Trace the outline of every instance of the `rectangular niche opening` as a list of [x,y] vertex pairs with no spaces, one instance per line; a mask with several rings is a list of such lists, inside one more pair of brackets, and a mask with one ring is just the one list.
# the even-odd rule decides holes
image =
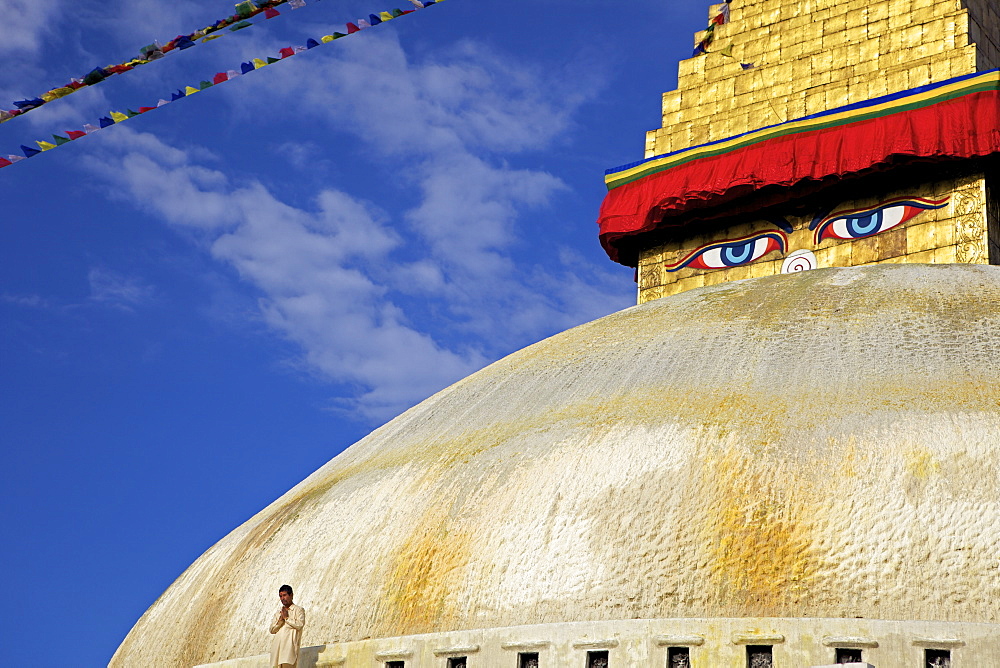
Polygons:
[[772,646],[768,645],[746,645],[747,659],[747,668],[773,668],[773,661]]
[[589,651],[587,654],[587,668],[608,668],[609,664],[609,651],[605,650],[599,651]]
[[836,648],[836,655],[835,664],[857,663],[862,663],[862,649],[840,648]]
[[690,651],[688,647],[668,647],[668,657],[667,668],[690,668]]
[[539,668],[539,654],[536,652],[523,652],[518,654],[518,668]]
[[398,661],[387,661],[385,664],[385,668],[405,668],[405,661],[400,660]]
[[950,650],[932,649],[927,649],[925,652],[925,664],[926,668],[951,668],[951,654]]
[[467,668],[467,657],[461,656],[463,657],[453,657],[448,659],[447,664],[447,668]]

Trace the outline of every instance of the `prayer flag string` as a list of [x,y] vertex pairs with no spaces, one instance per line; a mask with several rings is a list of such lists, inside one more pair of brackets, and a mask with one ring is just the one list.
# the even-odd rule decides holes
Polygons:
[[438,3],[444,0],[408,0],[414,5],[414,9],[404,10],[396,9],[370,14],[367,19],[358,19],[356,23],[347,23],[345,27],[346,33],[337,31],[316,39],[309,38],[304,46],[285,47],[279,50],[278,57],[256,58],[241,64],[239,68],[217,73],[209,80],[203,80],[196,86],[189,85],[179,89],[171,95],[169,100],[161,98],[155,105],[139,107],[137,111],[129,109],[125,112],[111,111],[108,116],[100,118],[96,124],[85,124],[81,130],[64,131],[65,136],[54,134],[51,141],[45,140],[35,140],[37,148],[20,145],[21,155],[10,154],[5,157],[0,156],[0,168],[6,167],[103,129],[189,96],[313,48],[336,40],[399,17]]
[[[306,6],[306,0],[244,0],[235,5],[235,14],[193,32],[178,36],[163,44],[156,41],[141,48],[138,57],[117,64],[95,68],[83,75],[71,78],[69,82],[35,97],[14,101],[12,109],[0,109],[0,124],[38,108],[52,101],[69,95],[83,87],[96,85],[112,76],[121,74],[164,57],[170,53],[188,49],[202,43],[218,39],[230,33],[256,25],[248,19],[264,14],[264,21],[280,15],[276,7],[287,4],[294,10]],[[415,6],[427,3],[419,2]]]
[[[718,26],[724,25],[730,22],[730,0],[725,0],[721,7],[720,12],[712,17],[707,28],[702,34],[692,53],[692,58],[708,53],[708,47],[715,41],[715,31]],[[717,52],[722,55],[736,60],[732,53],[733,44],[730,44]],[[740,63],[742,70],[748,70],[755,67],[754,63]]]

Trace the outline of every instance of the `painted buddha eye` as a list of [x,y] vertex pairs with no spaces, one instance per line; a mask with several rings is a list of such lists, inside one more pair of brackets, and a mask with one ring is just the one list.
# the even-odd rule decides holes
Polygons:
[[697,269],[714,269],[736,267],[752,262],[775,250],[784,251],[787,245],[785,233],[777,231],[764,232],[737,239],[718,242],[704,246],[692,252],[676,264],[665,267],[666,271],[673,272],[685,267]]
[[940,200],[935,200],[920,198],[903,198],[889,201],[871,209],[837,212],[817,221],[815,231],[815,240],[817,244],[826,239],[852,240],[870,237],[903,224],[925,210],[943,208],[950,198]]

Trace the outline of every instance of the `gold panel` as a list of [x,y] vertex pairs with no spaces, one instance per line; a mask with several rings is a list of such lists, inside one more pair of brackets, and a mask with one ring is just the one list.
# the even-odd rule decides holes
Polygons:
[[[643,251],[640,255],[639,281],[640,299],[646,299],[654,288],[663,287],[663,294],[675,294],[693,287],[781,273],[784,259],[793,252],[810,251],[815,255],[815,267],[844,267],[889,262],[938,262],[987,263],[989,247],[985,178],[981,175],[973,175],[957,180],[941,180],[886,192],[878,190],[878,177],[869,180],[866,188],[876,188],[866,196],[839,202],[821,222],[820,229],[838,230],[831,221],[852,217],[838,212],[860,211],[863,218],[870,212],[892,206],[906,206],[907,217],[900,223],[874,235],[858,238],[828,238],[816,243],[817,232],[809,227],[815,214],[782,216],[793,231],[781,234],[786,241],[786,250],[772,250],[747,263],[733,267],[710,269],[686,266],[676,270],[677,265],[697,258],[709,265],[720,260],[711,251],[725,243],[740,243],[768,233],[778,234],[779,228],[771,215],[768,220],[721,222],[711,232],[698,234],[680,233],[667,243]],[[901,198],[926,200],[923,206],[893,204]],[[944,206],[932,204],[946,199]]]

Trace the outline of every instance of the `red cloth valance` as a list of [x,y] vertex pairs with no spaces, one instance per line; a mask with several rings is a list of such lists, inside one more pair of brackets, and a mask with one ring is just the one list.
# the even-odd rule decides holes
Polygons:
[[[768,186],[792,187],[805,182],[852,175],[914,159],[948,159],[981,157],[1000,152],[1000,90],[975,92],[914,109],[906,107],[906,97],[897,100],[897,111],[883,111],[882,115],[854,120],[833,127],[796,131],[664,168],[612,188],[601,206],[599,221],[601,244],[612,259],[634,267],[635,258],[621,258],[620,245],[624,239],[656,230],[666,214],[673,216],[722,205],[757,188]],[[632,171],[644,169],[641,164]]]

